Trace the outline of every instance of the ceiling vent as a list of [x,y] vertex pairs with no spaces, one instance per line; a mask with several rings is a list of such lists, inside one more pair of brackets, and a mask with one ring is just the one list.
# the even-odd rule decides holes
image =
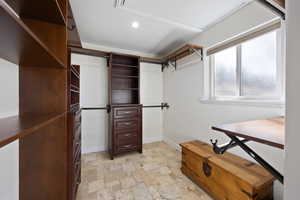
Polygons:
[[115,0],[115,7],[117,8],[124,7],[125,3],[126,0]]

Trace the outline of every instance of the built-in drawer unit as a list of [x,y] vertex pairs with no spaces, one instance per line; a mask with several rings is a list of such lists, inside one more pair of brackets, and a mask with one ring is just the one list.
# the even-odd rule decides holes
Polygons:
[[112,106],[112,110],[110,115],[110,119],[112,126],[110,131],[109,140],[109,150],[112,160],[115,155],[122,153],[133,151],[137,151],[142,152],[142,106],[140,105],[135,106],[129,105],[131,106]]

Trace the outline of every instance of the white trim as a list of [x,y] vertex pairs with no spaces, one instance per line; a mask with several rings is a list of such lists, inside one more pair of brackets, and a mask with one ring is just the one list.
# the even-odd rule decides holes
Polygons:
[[82,154],[87,154],[91,153],[100,152],[107,151],[107,147],[105,146],[98,146],[96,147],[91,147],[93,148],[89,147],[90,148],[85,148],[85,151],[82,151]]
[[6,118],[18,115],[19,112],[17,108],[15,111],[11,111],[3,113],[4,112],[0,113],[0,120],[2,118]]
[[162,136],[158,136],[158,137],[144,138],[143,139],[143,144],[154,143],[155,142],[159,142],[163,141],[163,137]]
[[233,99],[220,99],[204,98],[200,98],[199,101],[204,104],[223,105],[229,105],[246,106],[261,107],[280,108],[284,108],[285,106],[285,102],[281,101],[271,100],[252,100],[248,99],[248,100],[237,99],[231,98]]

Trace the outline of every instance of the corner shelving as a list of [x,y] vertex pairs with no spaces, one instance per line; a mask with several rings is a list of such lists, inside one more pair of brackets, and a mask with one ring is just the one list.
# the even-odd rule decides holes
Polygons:
[[25,66],[45,66],[46,63],[49,66],[59,66],[64,68],[66,67],[64,62],[58,58],[57,53],[50,50],[48,46],[42,42],[36,34],[32,32],[26,24],[19,18],[13,12],[4,2],[0,2],[0,27],[6,27],[1,30],[1,36],[0,40],[1,44],[0,51],[0,57],[1,57],[13,63]]

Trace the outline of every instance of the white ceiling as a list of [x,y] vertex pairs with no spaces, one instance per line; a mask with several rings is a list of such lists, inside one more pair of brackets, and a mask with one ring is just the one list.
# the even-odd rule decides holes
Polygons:
[[[115,0],[71,0],[71,4],[80,35],[82,41],[93,44],[115,48],[125,49],[153,55],[163,55],[195,37],[206,27],[214,23],[251,0],[126,0],[125,6],[121,8],[115,8]],[[140,25],[139,29],[133,29],[131,25],[133,21],[138,21]]]

